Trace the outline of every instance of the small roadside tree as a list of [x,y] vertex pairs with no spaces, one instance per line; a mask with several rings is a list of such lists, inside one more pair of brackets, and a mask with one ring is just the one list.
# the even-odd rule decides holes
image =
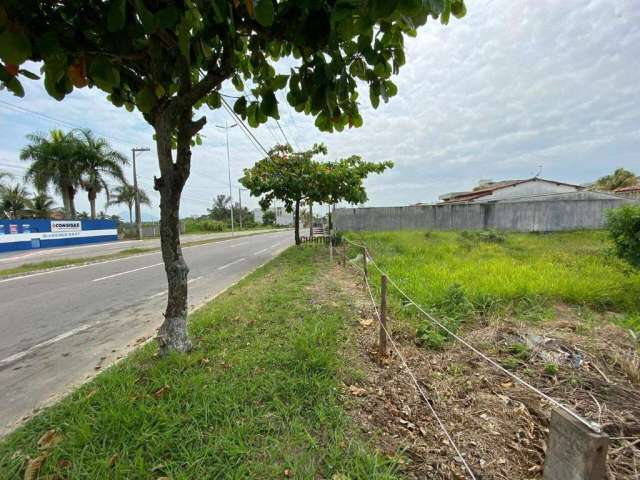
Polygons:
[[230,208],[231,198],[223,194],[217,195],[212,204],[211,208],[207,210],[209,217],[214,220],[227,223],[230,222]]
[[294,222],[294,232],[296,246],[301,243],[299,230],[300,210],[300,204],[306,199],[318,197],[317,169],[318,163],[312,160],[315,155],[327,153],[326,147],[321,144],[316,144],[310,150],[299,152],[294,152],[290,145],[278,145],[271,149],[268,156],[254,164],[252,168],[244,170],[244,176],[238,181],[249,190],[252,196],[261,197],[259,204],[263,210],[268,210],[275,199],[281,200],[288,212],[293,212]]
[[262,222],[264,226],[274,226],[276,222],[276,213],[272,210],[269,209],[264,211],[262,219]]
[[[188,269],[179,244],[179,207],[182,191],[190,173],[192,144],[200,142],[198,134],[206,123],[206,117],[194,118],[195,111],[204,104],[215,110],[222,104],[219,88],[229,79],[239,91],[244,90],[244,81],[250,81],[253,97],[242,96],[234,103],[234,110],[253,127],[279,116],[276,92],[288,86],[287,101],[298,111],[315,116],[315,125],[324,132],[363,125],[358,106],[357,79],[367,86],[373,107],[397,94],[397,87],[390,79],[405,62],[404,35],[412,35],[431,16],[446,24],[452,14],[460,18],[467,12],[463,0],[276,0],[74,0],[47,2],[34,0],[4,0],[0,6],[0,83],[19,97],[24,95],[21,79],[38,77],[20,66],[27,60],[42,62],[46,92],[60,101],[75,88],[95,86],[108,93],[108,100],[131,111],[137,108],[154,130],[160,173],[154,184],[161,196],[161,247],[168,283],[168,296],[165,318],[157,337],[161,355],[171,350],[185,351],[191,348],[186,329]],[[288,73],[278,73],[273,65],[282,57],[292,57],[296,65]]]
[[371,173],[380,173],[393,166],[393,162],[365,162],[359,156],[354,156],[334,162],[323,163],[313,160],[314,156],[327,153],[326,146],[317,143],[312,149],[301,152],[294,152],[290,145],[278,145],[269,152],[269,156],[257,162],[252,168],[244,170],[244,175],[239,182],[250,191],[252,196],[262,196],[259,202],[262,209],[268,209],[275,199],[283,200],[286,211],[294,213],[295,245],[301,244],[299,231],[300,215],[300,206],[302,202],[326,203],[334,204],[344,200],[350,203],[361,203],[368,199],[362,182]]
[[617,168],[612,174],[601,177],[596,182],[596,186],[600,189],[608,191],[613,191],[619,188],[631,186],[635,185],[637,182],[637,176],[632,172],[623,168]]

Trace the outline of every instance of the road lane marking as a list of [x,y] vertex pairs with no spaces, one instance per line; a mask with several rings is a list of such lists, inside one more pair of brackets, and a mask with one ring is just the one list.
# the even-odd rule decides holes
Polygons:
[[102,277],[95,279],[91,281],[96,282],[104,280],[113,278],[143,270],[158,266],[163,265],[163,262],[159,262],[161,263],[158,263],[130,270]]
[[269,248],[274,248],[279,245],[280,245],[281,242],[278,242],[274,244]]
[[169,292],[166,290],[159,292],[148,297],[150,299],[158,297],[164,295],[165,295]]
[[229,248],[233,248],[244,245],[248,244],[250,242],[248,242],[244,241],[246,242],[242,242],[232,245],[230,245]]
[[[0,280],[0,284],[18,280],[31,278],[44,275],[83,268],[121,261],[152,255],[157,255],[161,254],[160,250],[139,254],[108,260],[96,262],[92,262],[89,260],[87,264],[69,266],[65,266],[31,274],[20,275]],[[236,238],[230,238],[232,239],[208,242],[202,244],[182,247],[183,250],[188,249],[206,246],[215,246],[236,240]],[[268,232],[266,233],[260,233],[254,236],[267,235],[277,235],[284,232]]]
[[270,248],[266,247],[268,248],[265,248],[254,253],[252,254],[255,256],[265,252]]
[[237,260],[222,266],[218,268],[219,271],[227,268],[238,263],[242,262],[246,260],[246,258],[242,258]]
[[35,345],[26,350],[20,352],[0,360],[0,367],[16,361],[28,355],[34,351],[43,347],[56,343],[73,335],[95,326],[99,323],[99,321],[93,324],[87,324],[68,331],[50,339]]

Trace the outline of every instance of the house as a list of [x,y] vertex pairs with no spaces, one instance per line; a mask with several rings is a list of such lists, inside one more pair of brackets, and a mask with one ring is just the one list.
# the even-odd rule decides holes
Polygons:
[[[277,207],[272,207],[268,210],[275,213],[276,217],[275,224],[278,226],[294,226],[293,212],[287,212],[283,206],[275,206]],[[264,211],[260,208],[253,209],[254,218],[257,224],[262,224]]]
[[623,197],[637,200],[640,199],[640,184],[637,184],[626,187],[622,187],[614,190],[615,194]]
[[475,203],[482,203],[508,199],[523,198],[534,196],[560,194],[580,191],[585,189],[582,186],[544,179],[537,177],[519,180],[507,180],[494,182],[490,180],[482,180],[477,187],[470,191],[462,192],[453,192],[439,196],[440,204]]

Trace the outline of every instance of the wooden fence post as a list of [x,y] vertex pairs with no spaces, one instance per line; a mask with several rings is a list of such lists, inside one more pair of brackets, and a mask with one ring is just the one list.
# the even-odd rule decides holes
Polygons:
[[379,346],[379,353],[380,359],[384,358],[387,353],[387,335],[386,331],[387,325],[386,318],[387,320],[387,276],[383,274],[381,277],[381,289],[380,312],[380,317]]
[[367,261],[367,252],[365,247],[362,247],[363,263],[363,268],[364,276],[365,280],[366,280],[368,276]]
[[331,233],[329,235],[329,251],[330,263],[332,266],[333,262],[333,243]]
[[549,431],[548,445],[545,455],[543,480],[602,480],[606,478],[606,470],[607,452],[609,440],[608,435],[594,431],[560,408],[555,408],[552,412]]
[[346,244],[343,240],[342,242],[342,266],[345,267],[346,267]]

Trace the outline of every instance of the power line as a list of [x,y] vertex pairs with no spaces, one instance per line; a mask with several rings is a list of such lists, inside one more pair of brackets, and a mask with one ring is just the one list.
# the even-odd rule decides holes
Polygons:
[[241,127],[245,133],[247,135],[256,143],[259,148],[265,155],[269,156],[269,152],[267,150],[246,125],[242,119],[237,115],[229,105],[227,101],[222,97],[222,103],[226,109],[229,114],[236,120]]
[[[7,102],[3,100],[0,100],[0,103],[5,106],[11,108],[15,111],[22,113],[25,113],[37,116],[60,124],[74,129],[84,129],[88,127],[82,127],[73,123],[50,116],[46,114]],[[105,137],[110,138],[119,142],[126,143],[131,143],[128,141],[111,135],[107,135],[102,132],[92,129],[97,133]]]

